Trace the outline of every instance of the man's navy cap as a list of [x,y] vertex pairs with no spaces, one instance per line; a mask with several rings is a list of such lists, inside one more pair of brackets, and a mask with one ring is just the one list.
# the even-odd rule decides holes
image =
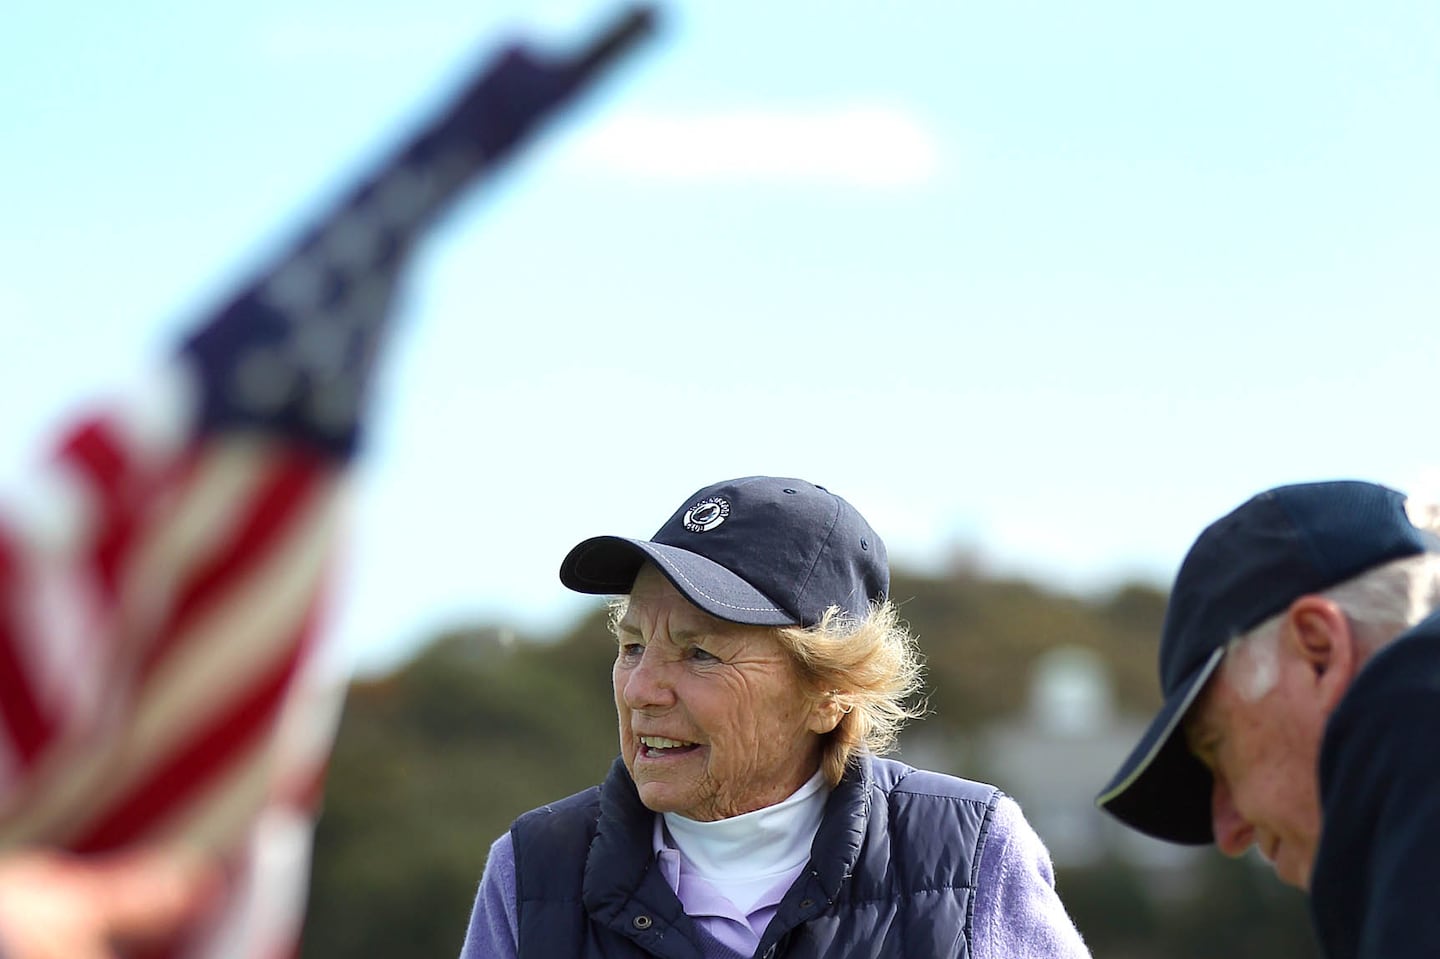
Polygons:
[[649,560],[690,602],[715,617],[732,622],[760,626],[815,625],[832,605],[857,618],[867,615],[872,602],[883,601],[889,589],[889,571],[885,544],[849,502],[821,487],[800,479],[752,476],[717,483],[695,492],[648,541],[608,535],[593,537],[575,546],[561,563],[560,577],[565,586],[577,592],[607,595],[628,594],[643,563]]
[[1180,729],[1183,718],[1219,664],[1229,641],[1280,613],[1301,596],[1321,592],[1386,562],[1434,549],[1433,541],[1407,519],[1403,493],[1365,481],[1337,481],[1283,486],[1260,493],[1202,531],[1183,562],[1170,597],[1158,652],[1163,705],[1138,744],[1097,799],[1098,805],[1129,826],[1162,840],[1195,845],[1213,842],[1211,811],[1212,778],[1205,766],[1189,752]]

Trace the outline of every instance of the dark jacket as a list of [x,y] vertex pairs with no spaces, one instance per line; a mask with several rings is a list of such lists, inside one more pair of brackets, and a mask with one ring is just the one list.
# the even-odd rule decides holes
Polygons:
[[1355,678],[1328,723],[1319,759],[1323,828],[1311,877],[1311,908],[1315,926],[1328,959],[1402,959],[1440,956],[1440,759],[1440,615],[1436,613],[1377,652]]
[[[867,758],[852,767],[829,797],[807,869],[788,891],[757,948],[757,958],[968,956],[975,875],[999,793],[995,787],[919,770],[891,760]],[[667,959],[704,959],[702,936],[655,865],[652,847],[654,813],[643,806],[623,764],[617,760],[603,784],[521,816],[511,830],[516,856],[519,954],[522,959],[655,956]]]

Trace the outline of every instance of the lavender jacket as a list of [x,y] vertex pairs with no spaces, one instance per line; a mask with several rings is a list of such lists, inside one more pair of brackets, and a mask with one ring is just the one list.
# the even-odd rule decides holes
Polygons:
[[[1088,959],[1089,952],[1055,891],[1052,865],[1044,843],[1025,819],[1016,801],[1002,796],[996,802],[976,871],[970,950],[972,959]],[[518,924],[516,896],[515,853],[510,832],[493,842],[476,897],[460,959],[513,959],[517,956]],[[681,896],[681,905],[692,906]]]

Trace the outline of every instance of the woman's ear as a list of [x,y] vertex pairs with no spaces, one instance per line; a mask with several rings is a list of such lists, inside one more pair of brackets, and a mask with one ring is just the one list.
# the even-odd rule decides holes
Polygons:
[[1290,653],[1306,668],[1309,681],[1327,713],[1337,705],[1359,668],[1362,658],[1357,637],[1348,618],[1336,603],[1321,596],[1307,594],[1294,601],[1287,612]]
[[844,699],[842,692],[835,690],[824,692],[814,706],[807,726],[812,731],[822,735],[833,731],[840,723],[844,716],[849,713],[852,707]]

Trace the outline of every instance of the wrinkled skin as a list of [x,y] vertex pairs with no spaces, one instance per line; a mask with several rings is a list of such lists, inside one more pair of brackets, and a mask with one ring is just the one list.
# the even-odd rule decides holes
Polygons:
[[1276,669],[1274,685],[1257,697],[1244,695],[1249,671],[1257,668],[1244,647],[1229,654],[1185,718],[1185,736],[1190,749],[1212,771],[1212,823],[1217,847],[1228,856],[1240,856],[1253,845],[1286,884],[1307,890],[1321,830],[1317,760],[1325,724],[1364,658],[1348,622],[1335,604],[1316,595],[1297,599],[1286,616],[1270,668]]
[[[822,735],[835,727],[840,717],[838,704],[807,694],[790,657],[769,628],[739,625],[718,619],[695,607],[649,564],[637,576],[625,614],[618,625],[618,647],[613,676],[622,757],[646,806],[654,811],[676,813],[701,822],[724,819],[775,804],[797,791],[819,768]],[[641,737],[662,737],[684,745],[667,750],[643,743]]]

